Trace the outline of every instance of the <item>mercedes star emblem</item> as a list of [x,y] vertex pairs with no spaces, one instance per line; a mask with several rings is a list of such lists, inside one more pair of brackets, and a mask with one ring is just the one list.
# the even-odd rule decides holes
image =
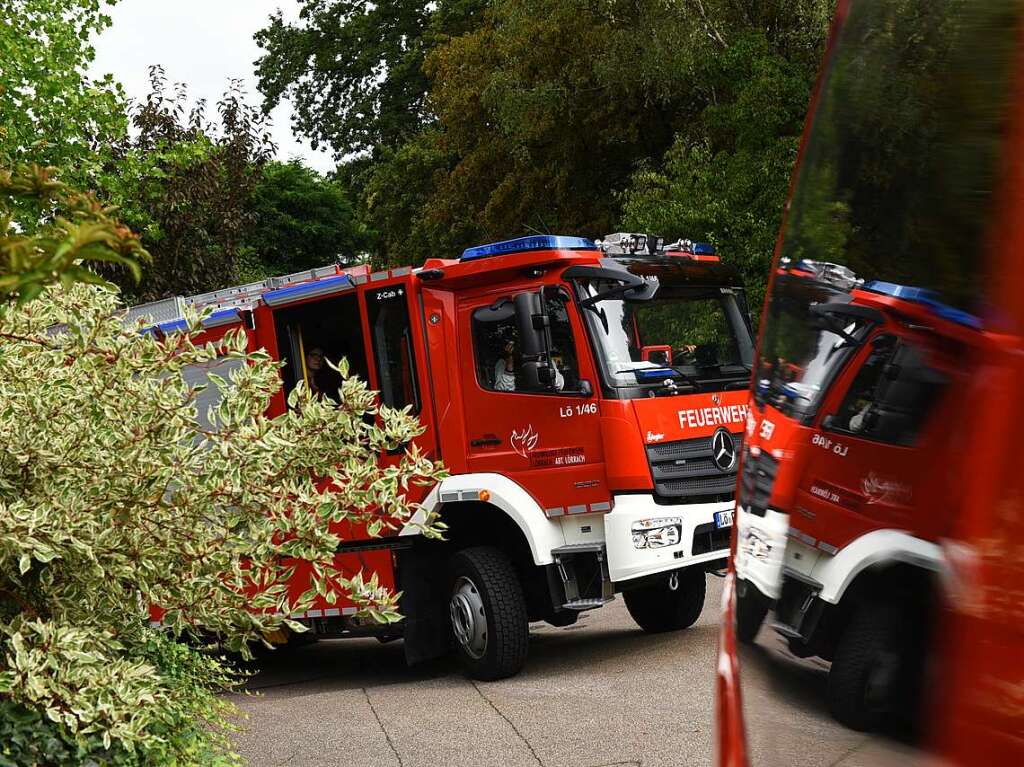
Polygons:
[[731,434],[724,428],[719,428],[714,434],[711,441],[712,451],[712,459],[717,468],[723,472],[727,472],[734,468],[736,461],[736,451]]

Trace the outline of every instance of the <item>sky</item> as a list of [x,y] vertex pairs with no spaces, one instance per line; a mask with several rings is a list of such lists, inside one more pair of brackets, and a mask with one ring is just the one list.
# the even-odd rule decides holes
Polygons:
[[[107,10],[113,21],[113,25],[95,40],[96,58],[89,72],[94,76],[110,73],[123,85],[128,96],[140,100],[148,93],[148,67],[154,63],[164,66],[169,83],[186,82],[191,98],[205,98],[210,109],[214,108],[231,78],[242,78],[252,104],[260,103],[253,63],[263,53],[252,37],[278,7],[288,20],[298,18],[299,0],[119,0],[117,5]],[[272,113],[273,127],[272,134],[282,161],[297,156],[319,171],[333,170],[335,165],[328,152],[313,150],[308,143],[293,135],[290,123],[291,105],[282,102]]]

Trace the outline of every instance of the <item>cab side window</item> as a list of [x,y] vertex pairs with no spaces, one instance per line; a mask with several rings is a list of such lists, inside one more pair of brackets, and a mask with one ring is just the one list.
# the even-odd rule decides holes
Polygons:
[[933,407],[937,403],[945,385],[945,378],[927,363],[920,349],[891,335],[882,335],[873,339],[871,352],[856,376],[833,422],[833,428],[870,440],[905,446],[913,444]]
[[578,359],[567,308],[564,304],[556,302],[547,304],[546,310],[550,318],[550,361],[554,367],[554,391],[535,391],[527,389],[520,373],[523,358],[512,297],[505,297],[488,306],[475,310],[472,315],[472,330],[477,380],[482,388],[493,391],[514,392],[526,392],[540,394],[578,391],[580,387]]

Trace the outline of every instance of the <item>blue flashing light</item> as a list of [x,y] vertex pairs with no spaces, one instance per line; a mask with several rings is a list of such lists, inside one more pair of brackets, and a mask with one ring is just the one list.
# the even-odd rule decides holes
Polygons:
[[[207,329],[233,323],[240,320],[239,310],[235,308],[229,308],[214,312],[203,320],[202,327]],[[156,329],[160,330],[163,335],[167,335],[187,330],[187,322],[183,319],[176,319],[153,326],[144,330],[143,334],[151,333]]]
[[339,275],[331,277],[297,284],[264,293],[262,299],[269,306],[274,307],[308,298],[325,296],[345,290],[354,286],[352,279],[347,275]]
[[716,255],[716,248],[710,243],[694,242],[692,245],[691,251],[693,255]]
[[921,287],[909,286],[883,281],[876,280],[864,284],[863,289],[869,291],[921,304],[929,308],[938,316],[946,320],[978,330],[982,329],[982,321],[974,315],[941,302],[936,291]]
[[185,331],[187,328],[187,324],[184,319],[179,319],[159,324],[155,327],[161,331],[165,335]]
[[466,261],[489,257],[536,250],[596,250],[597,246],[591,239],[569,236],[547,235],[534,235],[467,248],[463,253],[460,260]]

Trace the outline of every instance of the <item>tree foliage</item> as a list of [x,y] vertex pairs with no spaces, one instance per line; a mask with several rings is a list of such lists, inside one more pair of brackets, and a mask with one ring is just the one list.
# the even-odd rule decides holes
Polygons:
[[[67,288],[77,281],[104,285],[108,283],[88,266],[118,266],[137,282],[141,273],[141,265],[150,259],[137,236],[113,217],[113,211],[99,203],[93,196],[74,191],[53,178],[53,170],[34,165],[6,170],[0,167],[0,300],[15,299],[22,304],[38,296],[48,285],[59,282]],[[26,232],[26,212],[31,212],[32,227]]]
[[789,217],[783,254],[794,259],[812,257],[846,264],[863,277],[938,288],[946,300],[975,310],[980,285],[987,277],[965,253],[979,247],[991,225],[991,197],[1004,172],[1005,115],[1009,112],[1022,7],[1011,0],[979,4],[960,0],[902,0],[880,5],[863,4],[851,9],[841,35],[859,42],[838,48],[825,81]]
[[154,261],[137,288],[122,280],[122,287],[135,298],[148,300],[175,294],[186,294],[224,287],[235,282],[239,272],[239,256],[246,233],[257,220],[250,200],[261,180],[263,166],[275,152],[264,120],[256,108],[246,103],[241,83],[233,81],[217,106],[218,122],[209,120],[202,100],[189,109],[187,90],[180,84],[170,91],[161,67],[151,68],[151,92],[132,114],[133,134],[119,142],[101,182],[107,196],[121,205],[121,214],[128,225],[139,232]]
[[265,164],[247,205],[254,221],[243,233],[242,261],[240,277],[245,281],[322,266],[333,262],[352,263],[365,251],[367,239],[345,186],[337,180],[327,179],[298,161],[286,163],[272,161]]
[[714,43],[701,64],[699,76],[700,102],[663,156],[643,161],[621,197],[624,228],[662,233],[670,239],[683,237],[714,242],[725,258],[741,268],[751,289],[750,301],[755,314],[762,303],[767,272],[779,228],[812,85],[820,59],[832,3],[808,0],[783,7],[760,3],[760,12],[730,15],[709,5],[709,14],[722,13],[709,36]]
[[331,148],[339,160],[353,154],[398,146],[430,122],[424,103],[429,84],[423,69],[424,58],[437,40],[471,27],[485,3],[481,0],[444,0],[434,3],[388,0],[370,4],[352,0],[303,0],[299,22],[286,24],[280,12],[271,17],[268,26],[256,34],[256,39],[268,52],[256,63],[260,91],[265,95],[267,111],[285,97],[295,105],[294,128],[309,138],[315,148],[323,144]]
[[113,4],[113,0],[0,0],[0,162],[61,167],[66,181],[85,189],[91,186],[103,156],[99,150],[124,135],[127,123],[124,110],[124,98],[120,86],[108,77],[93,81],[85,73],[95,54],[89,39],[111,24],[102,8]]
[[[382,263],[415,263],[432,254],[456,252],[469,244],[543,229],[599,236],[623,227],[651,228],[670,237],[710,239],[743,266],[756,288],[763,282],[813,81],[835,0],[770,1],[690,0],[667,4],[650,0],[496,0],[480,5],[470,2],[459,17],[453,4],[430,6],[429,18],[419,15],[403,61],[361,52],[399,43],[394,26],[370,26],[368,13],[413,13],[404,4],[360,12],[354,4],[309,0],[303,24],[289,27],[277,20],[261,35],[270,52],[262,61],[262,89],[272,104],[286,91],[295,97],[306,87],[308,98],[299,97],[297,129],[326,142],[353,167],[342,170],[356,194],[361,216],[375,237],[373,254]],[[413,59],[423,62],[416,110],[398,111],[382,94],[403,88]],[[338,125],[376,125],[377,115],[406,120],[399,131],[377,131],[356,141]],[[380,111],[372,115],[357,105],[365,95]],[[351,152],[368,151],[353,163]],[[356,39],[355,52],[343,52]]]
[[[404,524],[416,510],[405,498],[409,483],[434,483],[441,469],[411,448],[394,467],[380,468],[375,457],[409,442],[422,428],[409,415],[376,404],[376,395],[343,369],[341,406],[296,392],[289,413],[271,421],[264,416],[269,399],[280,388],[279,367],[265,352],[246,353],[244,335],[229,335],[222,344],[196,345],[190,331],[162,340],[121,323],[115,294],[92,285],[53,289],[26,305],[0,304],[0,495],[0,694],[27,712],[42,715],[69,747],[98,748],[143,761],[169,747],[160,733],[197,715],[217,722],[223,712],[207,694],[229,679],[215,664],[185,657],[165,665],[186,672],[162,672],[159,656],[171,652],[160,638],[213,633],[238,650],[286,622],[282,614],[307,609],[315,595],[351,595],[366,616],[397,621],[395,595],[379,587],[375,579],[337,569],[334,558],[342,522],[367,524],[372,534]],[[289,604],[285,585],[297,559],[311,563],[310,587],[297,604]],[[205,385],[218,388],[220,401],[203,413],[196,403]],[[165,609],[161,632],[147,627],[149,604]],[[210,742],[200,721],[180,750]],[[173,754],[180,763],[191,763],[185,752]]]

